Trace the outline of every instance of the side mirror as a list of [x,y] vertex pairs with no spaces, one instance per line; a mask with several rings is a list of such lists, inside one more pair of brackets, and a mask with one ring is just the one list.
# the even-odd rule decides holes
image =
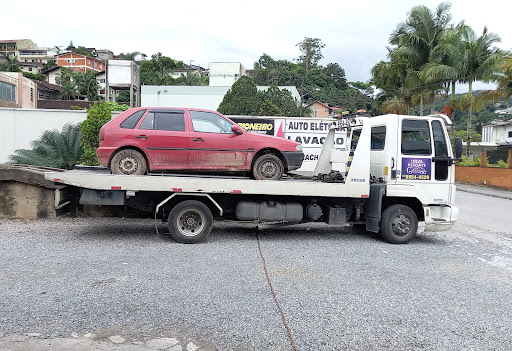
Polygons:
[[462,151],[463,147],[462,142],[462,138],[458,137],[456,137],[455,140],[455,158],[460,159],[461,159],[462,155]]
[[240,135],[244,133],[240,130],[240,128],[235,124],[233,124],[231,127],[232,132],[236,134],[236,135]]

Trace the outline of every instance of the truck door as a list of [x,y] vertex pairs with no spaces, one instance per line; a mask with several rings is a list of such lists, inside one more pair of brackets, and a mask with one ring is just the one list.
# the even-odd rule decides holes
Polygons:
[[453,171],[451,166],[452,162],[449,156],[449,147],[447,141],[448,140],[443,123],[439,120],[430,120],[426,118],[421,119],[403,116],[401,119],[401,128],[397,167],[397,183],[414,185],[418,187],[418,190],[428,197],[430,202],[440,204],[449,202],[450,190],[448,186],[452,181]]

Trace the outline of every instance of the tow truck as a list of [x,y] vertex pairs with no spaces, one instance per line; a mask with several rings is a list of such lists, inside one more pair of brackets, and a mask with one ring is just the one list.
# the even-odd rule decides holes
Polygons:
[[[162,174],[134,175],[113,175],[100,170],[78,170],[43,173],[46,179],[73,187],[77,190],[80,204],[120,206],[142,210],[150,216],[167,222],[170,236],[179,243],[196,243],[204,241],[211,232],[214,220],[252,221],[260,227],[268,227],[309,222],[324,222],[335,226],[352,225],[362,227],[367,231],[379,233],[386,241],[396,244],[407,244],[417,235],[419,221],[425,223],[424,231],[448,231],[457,220],[459,210],[455,205],[455,162],[461,158],[462,140],[457,137],[453,151],[447,131],[450,120],[446,115],[433,115],[424,117],[390,114],[380,116],[346,118],[333,122],[328,132],[315,169],[309,179],[289,177],[278,180],[257,180],[241,177]],[[346,129],[351,133],[347,149],[335,148],[335,130]]]

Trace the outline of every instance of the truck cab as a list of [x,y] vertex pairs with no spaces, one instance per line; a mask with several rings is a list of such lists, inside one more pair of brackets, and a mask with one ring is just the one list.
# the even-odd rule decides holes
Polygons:
[[[455,169],[454,162],[460,157],[461,149],[458,155],[454,155],[446,127],[452,123],[446,115],[434,115],[425,117],[389,114],[370,118],[371,133],[370,150],[370,200],[367,207],[367,230],[376,231],[382,226],[380,222],[381,214],[389,207],[395,205],[407,206],[414,212],[418,220],[425,222],[425,231],[443,231],[451,228],[458,217],[458,208],[453,205],[455,200]],[[353,128],[350,147],[356,146],[362,129]],[[397,219],[393,225],[399,234],[398,226],[409,226],[406,216],[402,216],[406,223]],[[460,139],[456,142],[460,146]]]

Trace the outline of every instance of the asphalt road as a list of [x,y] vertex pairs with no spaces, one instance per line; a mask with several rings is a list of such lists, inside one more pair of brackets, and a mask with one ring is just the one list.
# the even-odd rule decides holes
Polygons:
[[[461,209],[461,219],[450,232],[422,233],[408,245],[390,245],[373,234],[357,233],[350,227],[332,227],[321,224],[288,227],[261,232],[239,224],[217,223],[207,243],[194,245],[177,244],[157,237],[152,220],[116,219],[0,220],[0,350],[294,350],[356,350],[512,350],[512,201],[459,192],[457,202]],[[274,299],[265,274],[265,266],[275,295]]]

